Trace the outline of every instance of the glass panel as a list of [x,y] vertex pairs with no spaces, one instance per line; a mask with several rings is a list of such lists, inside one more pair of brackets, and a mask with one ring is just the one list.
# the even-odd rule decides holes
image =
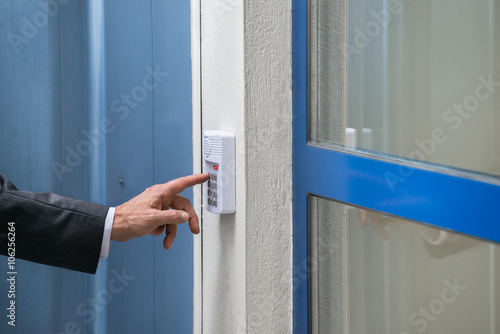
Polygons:
[[310,253],[308,259],[310,271],[310,305],[312,333],[342,333],[365,334],[379,333],[402,334],[434,333],[439,334],[472,333],[492,334],[500,333],[500,323],[498,316],[500,305],[500,246],[494,244],[374,212],[356,208],[317,197],[310,197]]
[[314,0],[311,5],[310,110],[310,139],[319,143],[361,148],[417,160],[447,165],[500,176],[500,110],[498,106],[500,94],[499,35],[500,27],[496,18],[499,13],[500,0],[471,0],[467,1],[445,0],[412,1],[408,0],[349,0],[345,9],[341,0]]

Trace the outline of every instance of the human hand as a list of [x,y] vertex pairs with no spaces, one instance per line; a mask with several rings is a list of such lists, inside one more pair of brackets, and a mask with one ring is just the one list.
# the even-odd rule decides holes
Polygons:
[[144,192],[125,203],[116,207],[113,226],[111,234],[111,240],[124,241],[143,236],[149,234],[159,236],[165,231],[166,233],[163,243],[165,249],[170,249],[175,239],[177,232],[177,224],[183,223],[189,221],[190,230],[197,235],[200,231],[198,218],[189,200],[177,194],[187,188],[204,182],[208,180],[209,174],[197,174],[176,179],[166,183],[155,185],[145,190]]
[[372,211],[362,209],[358,209],[359,227],[363,228],[369,223],[377,235],[378,235],[384,240],[389,240],[389,233],[387,227],[395,225],[396,229],[392,231],[396,234],[401,236],[402,228],[414,230],[419,231],[424,228],[421,224],[417,224],[404,219],[399,218]]
[[373,229],[383,240],[388,240],[389,236],[388,232],[385,227],[390,226],[396,223],[395,219],[391,217],[374,212],[372,212],[362,209],[358,209],[359,222],[359,226],[362,228],[366,226],[369,221]]

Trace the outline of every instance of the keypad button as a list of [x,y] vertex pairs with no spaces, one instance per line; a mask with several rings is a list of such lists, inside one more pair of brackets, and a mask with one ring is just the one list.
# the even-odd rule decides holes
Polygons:
[[217,176],[216,172],[214,173],[209,173],[210,176],[208,181],[207,188],[207,205],[215,208],[218,206],[217,197],[218,199],[217,188]]

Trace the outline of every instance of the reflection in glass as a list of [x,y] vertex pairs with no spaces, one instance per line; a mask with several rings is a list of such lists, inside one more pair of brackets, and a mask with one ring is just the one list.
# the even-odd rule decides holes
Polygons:
[[[337,0],[314,0],[311,6],[311,65],[310,69],[311,103],[311,140],[320,143],[345,145],[399,156],[493,174],[500,175],[500,110],[499,106],[500,88],[500,37],[497,17],[500,9],[500,1],[492,0],[461,1],[451,0],[412,1],[408,0],[354,0],[345,2],[347,7],[343,9]],[[346,23],[334,12],[344,10],[347,14]],[[348,31],[344,37],[339,34],[346,26]]]
[[310,204],[310,304],[312,333],[342,333],[365,334],[381,333],[396,334],[416,334],[420,333],[439,334],[473,333],[500,334],[500,319],[498,315],[500,308],[500,246],[461,235],[373,212],[352,207],[316,197],[310,197]]

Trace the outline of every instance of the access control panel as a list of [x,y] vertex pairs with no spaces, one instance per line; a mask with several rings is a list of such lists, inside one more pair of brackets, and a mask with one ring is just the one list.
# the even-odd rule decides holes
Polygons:
[[219,214],[231,214],[235,212],[235,137],[233,133],[215,130],[204,131],[203,141],[203,149],[205,165],[205,172],[210,175],[205,192],[205,207],[208,211]]

